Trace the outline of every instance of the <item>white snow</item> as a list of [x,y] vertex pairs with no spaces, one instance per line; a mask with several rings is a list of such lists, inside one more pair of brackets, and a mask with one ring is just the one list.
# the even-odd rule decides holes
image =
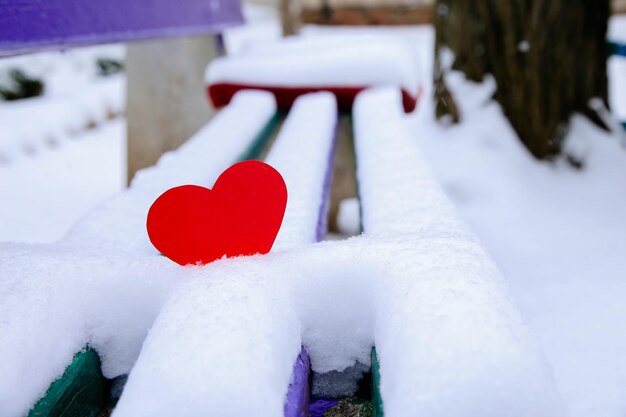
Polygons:
[[242,6],[242,10],[246,24],[239,26],[228,28],[222,33],[222,37],[227,54],[237,54],[249,47],[250,44],[258,44],[264,42],[273,43],[282,37],[282,27],[279,14],[275,8],[267,5],[244,3]]
[[103,361],[103,372],[108,378],[128,372],[138,354],[147,331],[159,310],[165,296],[176,282],[178,269],[168,259],[158,256],[139,258],[126,256],[122,252],[84,251],[80,247],[62,248],[55,245],[37,246],[21,244],[0,244],[0,292],[2,299],[0,306],[0,372],[0,417],[23,417],[36,401],[43,396],[52,381],[60,377],[74,355],[88,343],[98,351]]
[[[203,267],[187,268],[184,273],[193,275],[173,293],[150,332],[114,415],[120,417],[139,414],[170,415],[276,416],[281,413],[294,361],[302,343],[310,354],[314,372],[341,371],[357,362],[368,365],[371,346],[376,343],[381,365],[383,399],[388,414],[401,417],[418,414],[449,417],[471,410],[472,415],[563,416],[563,408],[545,360],[530,336],[510,298],[500,274],[479,244],[463,228],[457,233],[434,233],[427,223],[436,223],[454,214],[449,205],[437,217],[425,219],[412,233],[379,233],[339,242],[329,242],[273,252],[266,256],[221,260]],[[407,140],[399,90],[380,90],[359,96],[355,118],[358,132],[375,133],[357,136],[357,156],[359,163],[378,158],[378,165],[369,176],[390,172],[389,162],[403,168],[403,159],[413,162],[415,143]],[[310,175],[320,185],[326,161],[320,152],[305,151],[280,143],[286,138],[299,144],[298,135],[283,136],[276,151],[304,166],[317,164],[317,172],[286,170],[286,175]],[[359,186],[373,189],[392,188],[396,200],[432,192],[425,175],[425,168],[419,171],[418,184],[409,190],[402,181],[392,185],[363,180]],[[446,201],[444,195],[426,200],[436,212]],[[303,99],[292,121],[311,126],[299,111],[305,108]],[[383,107],[390,121],[372,116],[374,110]],[[328,105],[305,113],[312,119],[316,113],[327,114]],[[379,142],[383,126],[393,130],[385,142]],[[316,217],[306,216],[300,220],[310,228],[316,227],[309,220]],[[326,95],[312,96],[311,103],[326,101]],[[301,228],[287,228],[286,233],[301,235]],[[375,220],[364,221],[366,234]],[[327,144],[319,141],[316,146],[327,151]],[[398,154],[398,146],[406,152]]]
[[51,146],[61,146],[90,128],[122,114],[125,106],[125,75],[117,74],[107,77],[97,76],[96,58],[109,58],[124,61],[124,46],[105,46],[81,48],[63,52],[48,52],[0,59],[0,80],[5,79],[11,69],[20,69],[30,76],[40,79],[44,82],[44,96],[8,102],[0,101],[0,155],[4,160],[14,161],[29,154],[46,152]]
[[554,370],[559,388],[567,403],[572,417],[615,417],[623,415],[626,408],[623,389],[626,385],[626,341],[619,323],[626,321],[626,309],[623,302],[626,293],[624,252],[626,248],[625,194],[617,190],[626,189],[626,153],[616,138],[602,133],[578,116],[574,118],[567,145],[568,150],[576,142],[576,154],[584,156],[585,168],[579,172],[564,163],[538,163],[521,145],[496,104],[478,105],[471,103],[472,97],[489,95],[490,85],[474,85],[463,80],[462,76],[455,74],[447,78],[466,120],[458,127],[443,128],[430,121],[432,107],[425,108],[415,127],[416,135],[437,176],[463,216],[501,267],[524,318],[537,336]]
[[386,89],[380,89],[361,94],[357,98],[353,109],[355,146],[357,158],[357,172],[363,227],[367,234],[377,237],[407,235],[461,237],[468,237],[468,232],[455,213],[452,205],[432,176],[428,167],[418,148],[414,144],[414,140],[406,126],[406,120],[400,111],[402,103],[398,97],[399,91]]
[[[0,356],[7,359],[0,363],[0,416],[21,416],[63,370],[75,352],[89,340],[103,356],[106,376],[128,372],[148,329],[176,281],[183,283],[169,302],[153,333],[176,335],[170,339],[146,343],[144,354],[151,362],[159,349],[169,354],[150,370],[181,382],[181,386],[139,376],[167,408],[191,412],[191,407],[214,407],[219,415],[257,415],[267,409],[279,415],[297,350],[303,341],[316,356],[317,370],[342,369],[358,360],[368,361],[368,349],[375,339],[384,368],[383,385],[386,410],[394,417],[416,410],[429,415],[553,415],[577,417],[622,417],[626,409],[626,339],[621,325],[626,319],[625,296],[626,152],[610,137],[576,116],[566,146],[585,158],[585,169],[577,172],[563,162],[538,163],[521,147],[498,106],[489,101],[493,80],[477,86],[452,73],[448,80],[465,117],[462,125],[447,127],[434,123],[432,102],[424,100],[415,116],[407,121],[422,152],[410,151],[417,161],[427,161],[452,202],[502,270],[506,285],[477,242],[453,236],[436,239],[395,238],[382,229],[378,238],[364,236],[345,242],[331,242],[260,257],[224,261],[202,268],[180,268],[162,257],[126,255],[123,236],[135,235],[112,222],[88,234],[112,239],[110,247],[76,238],[75,245],[33,246],[0,243]],[[0,166],[2,199],[2,237],[50,242],[60,236],[71,220],[95,202],[95,192],[105,197],[109,186],[124,178],[111,155],[122,152],[120,131],[115,140],[71,142],[36,159],[16,158],[14,165]],[[623,120],[626,107],[622,58],[609,60],[611,106]],[[432,65],[432,28],[410,31],[427,76]],[[427,185],[428,170],[420,166],[406,169],[435,206],[442,202],[436,185]],[[76,176],[78,186],[55,188],[52,181],[69,184],[69,173],[57,167],[73,163],[74,148],[86,174]],[[372,207],[369,232],[374,234],[377,209],[401,213],[424,204],[415,200],[409,206]],[[422,217],[415,232],[436,235],[446,230]],[[550,380],[550,365],[570,413],[562,411]],[[620,41],[625,19],[613,17],[609,37]],[[415,190],[390,170],[379,185],[398,182],[409,194]],[[521,320],[528,324],[548,359],[548,368],[530,338]],[[80,190],[83,184],[93,185],[94,201],[88,202]],[[193,397],[188,403],[168,402],[174,392]],[[99,185],[92,178],[109,169],[117,171]],[[211,388],[234,393],[222,403]],[[30,188],[30,184],[50,188],[51,198]],[[191,307],[208,320],[205,324],[188,312]],[[506,295],[509,286],[522,319]],[[405,218],[388,220],[390,228],[405,222]],[[122,130],[122,124],[115,123],[101,130]],[[193,391],[182,391],[187,383],[197,384]],[[239,394],[244,386],[252,401]],[[13,131],[12,119],[3,121]],[[404,126],[398,119],[392,130]],[[390,137],[384,128],[379,137]],[[257,382],[274,381],[271,387]]]
[[[498,106],[489,100],[494,87],[492,78],[479,85],[465,81],[461,75],[454,73],[447,80],[462,111],[463,121],[459,126],[442,126],[433,121],[433,104],[424,100],[412,123],[412,131],[435,175],[463,217],[495,260],[505,277],[524,320],[536,336],[554,371],[558,388],[568,406],[570,417],[619,417],[626,413],[626,355],[626,339],[621,324],[626,321],[625,299],[626,295],[626,233],[626,192],[626,151],[619,146],[618,138],[603,133],[578,116],[574,118],[567,145],[568,150],[575,144],[585,157],[585,168],[581,171],[574,170],[564,162],[542,163],[535,161],[520,144]],[[609,62],[610,89],[613,109],[626,108],[626,96],[617,88],[625,79],[623,70],[619,70]],[[424,48],[432,48],[432,29],[424,28]],[[624,19],[613,17],[610,26],[624,28]],[[425,70],[431,68],[432,62],[425,61]]]
[[[196,268],[199,277],[187,283],[174,293],[151,331],[115,412],[116,416],[133,415],[145,413],[155,415],[177,415],[218,414],[223,416],[280,415],[295,360],[300,351],[300,328],[290,287],[283,274],[262,267],[263,257],[255,257],[248,259],[234,259],[216,262],[218,281],[206,277],[213,268]],[[327,172],[331,167],[329,155],[334,143],[337,112],[335,97],[328,92],[300,96],[289,114],[266,160],[281,173],[287,185],[289,195],[284,221],[272,251],[283,251],[316,241],[320,211],[327,196],[323,191]]]
[[74,222],[101,201],[122,189],[126,182],[126,124],[122,117],[125,103],[125,78],[122,73],[105,77],[97,75],[96,58],[106,58],[124,62],[125,47],[118,45],[106,45],[59,52],[47,52],[0,59],[0,83],[5,83],[10,71],[16,69],[44,81],[44,96],[14,101],[0,101],[0,200],[4,201],[0,208],[0,241],[14,241],[46,243],[60,239]]
[[[150,169],[141,176],[153,179],[144,186],[139,178],[137,184],[101,206],[75,225],[67,237],[54,245],[38,246],[3,244],[0,251],[0,291],[2,295],[0,331],[0,373],[5,376],[0,381],[0,417],[22,416],[41,397],[52,381],[60,376],[74,354],[88,343],[101,355],[104,376],[112,377],[128,373],[136,358],[144,338],[166,296],[180,277],[180,268],[148,245],[145,227],[145,218],[149,206],[159,193],[183,180],[210,186],[221,172],[242,155],[275,112],[272,94],[260,92],[243,92],[211,123],[177,151],[163,157],[159,164],[168,175],[159,174],[160,167]],[[185,172],[178,176],[177,169]]]
[[[288,200],[284,219],[272,250],[282,250],[317,241],[318,224],[320,220],[320,213],[325,203],[325,180],[330,169],[329,164],[337,129],[337,107],[335,97],[329,92],[304,95],[297,99],[279,133],[265,161],[279,171],[285,180],[288,192]],[[321,216],[326,216],[325,209]]]
[[[391,42],[403,46],[412,59],[414,75],[419,78],[420,85],[429,84],[430,80],[422,76],[426,74],[430,71],[423,71],[423,62],[431,62],[432,49],[427,49],[424,40],[424,26],[369,26],[365,27],[361,26],[332,26],[304,25],[297,36],[310,43],[317,44],[331,43],[334,41],[345,42],[349,42],[357,40],[382,39],[386,42]],[[254,43],[251,47],[258,47]]]
[[357,235],[361,232],[360,215],[360,203],[358,198],[347,198],[340,201],[337,216],[337,225],[340,232],[345,235],[350,236]]
[[624,43],[626,42],[626,16],[622,15],[613,15],[609,21],[607,38],[610,40],[619,42]]
[[163,155],[154,167],[148,168],[139,172],[131,184],[130,188],[104,203],[75,224],[69,232],[62,244],[86,246],[103,249],[122,249],[127,252],[150,253],[156,252],[148,238],[145,227],[146,216],[150,206],[159,195],[171,187],[187,184],[193,184],[211,187],[219,175],[247,151],[257,136],[274,115],[276,107],[273,96],[269,93],[256,91],[245,91],[236,95],[231,104],[224,109],[203,128],[178,149]]
[[75,222],[79,218],[100,203],[102,199],[112,196],[124,187],[126,182],[126,124],[122,119],[104,124],[96,129],[85,132],[56,148],[32,157],[25,157],[15,161],[0,165],[0,241],[16,241],[34,243],[49,243],[60,239]]
[[413,416],[416,409],[437,416],[455,416],[467,408],[479,415],[561,416],[560,404],[546,366],[505,293],[500,276],[477,244],[455,240],[428,239],[380,241],[363,237],[340,242],[329,242],[261,256],[218,261],[203,268],[188,268],[180,273],[192,275],[170,297],[146,341],[114,415],[118,417],[145,413],[149,415],[175,415],[272,416],[280,415],[295,358],[302,342],[311,354],[316,371],[342,370],[357,360],[366,365],[374,339],[379,349],[385,406],[393,416]]
[[274,98],[271,94],[259,91],[242,91],[234,96],[231,104],[216,114],[216,116],[179,148],[171,152],[165,153],[154,166],[140,171],[133,180],[130,189],[137,190],[165,189],[185,183],[197,183],[211,186],[220,174],[232,163],[246,153],[262,130],[269,122],[276,112],[276,106]]
[[311,41],[307,38],[296,38],[251,48],[249,53],[242,53],[217,59],[208,66],[205,78],[207,84],[226,83],[288,87],[344,87],[348,86],[359,87],[374,85],[389,85],[400,86],[413,95],[417,95],[420,83],[419,70],[416,66],[410,51],[403,42],[395,42],[393,38],[380,37],[352,38],[340,40],[328,39],[324,41],[320,39]]
[[148,335],[141,353],[130,375],[123,394],[113,414],[117,417],[142,415],[159,416],[178,416],[217,415],[227,417],[260,416],[281,416],[293,365],[300,350],[299,329],[289,288],[275,271],[264,267],[265,258],[258,257],[238,258],[215,262],[204,268],[180,268],[181,275],[187,275],[184,283],[172,294]]
[[511,300],[503,280],[492,261],[459,219],[452,206],[430,173],[430,169],[409,132],[402,108],[400,91],[391,89],[367,90],[358,96],[354,108],[355,147],[363,229],[367,236],[391,238],[389,255],[377,261],[387,266],[374,298],[379,308],[376,317],[376,345],[381,367],[381,390],[386,413],[395,416],[427,415],[434,416],[472,415],[491,416],[507,414],[513,416],[562,416],[563,409],[545,359],[530,336]]

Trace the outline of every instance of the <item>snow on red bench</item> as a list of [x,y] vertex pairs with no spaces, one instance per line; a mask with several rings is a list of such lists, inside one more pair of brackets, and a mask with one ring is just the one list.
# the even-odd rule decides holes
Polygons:
[[[133,416],[141,413],[157,416],[193,416],[201,414],[227,416],[302,416],[308,404],[308,380],[305,363],[297,363],[295,375],[292,370],[301,351],[300,330],[298,316],[289,286],[282,285],[282,275],[274,270],[264,268],[264,257],[251,257],[221,260],[195,271],[201,275],[184,283],[172,295],[149,334],[117,407],[115,416]],[[337,110],[334,97],[329,92],[302,96],[296,102],[267,158],[267,162],[280,171],[287,185],[289,196],[284,222],[275,245],[278,254],[317,241],[321,238],[320,222],[326,215],[329,181],[337,120]]]
[[360,38],[323,39],[293,38],[264,47],[258,47],[237,55],[216,59],[208,66],[205,77],[208,94],[215,106],[220,107],[226,105],[237,91],[244,89],[257,89],[271,91],[275,95],[279,109],[288,109],[299,95],[321,90],[333,92],[337,98],[339,108],[350,112],[355,95],[368,87],[384,85],[397,86],[402,90],[404,110],[410,113],[415,107],[421,91],[419,73],[414,57],[404,44],[393,38],[381,36],[368,36]]

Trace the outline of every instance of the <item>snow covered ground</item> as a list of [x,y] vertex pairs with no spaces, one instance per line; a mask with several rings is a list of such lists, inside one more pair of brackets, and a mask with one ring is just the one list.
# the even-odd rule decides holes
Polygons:
[[[617,417],[626,414],[626,337],[622,325],[626,319],[626,149],[619,145],[620,136],[606,134],[578,116],[574,119],[567,146],[583,156],[586,168],[578,172],[563,162],[538,164],[521,146],[498,106],[489,100],[494,85],[489,80],[481,85],[469,83],[459,74],[453,74],[448,80],[463,113],[464,121],[458,126],[447,127],[433,122],[433,104],[426,100],[413,120],[415,135],[436,175],[462,215],[495,259],[512,289],[513,295],[527,323],[538,338],[554,370],[558,386],[568,405],[572,417]],[[623,119],[626,115],[626,59],[612,58],[610,62],[611,106]],[[611,34],[625,33],[626,19],[613,19]],[[424,44],[432,43],[432,31],[423,30]],[[427,60],[425,70],[431,67]]]
[[[564,163],[538,163],[521,147],[498,106],[488,100],[494,85],[488,80],[480,85],[468,83],[458,74],[452,74],[449,81],[464,115],[463,123],[455,127],[435,123],[428,82],[420,109],[409,120],[425,158],[464,219],[493,256],[512,290],[514,298],[526,322],[537,337],[553,368],[559,388],[570,409],[571,417],[616,417],[626,415],[626,335],[622,329],[626,314],[626,150],[619,146],[617,137],[605,134],[578,117],[573,122],[568,145],[585,159],[585,168],[578,172]],[[31,157],[20,151],[6,151],[9,157],[0,163],[0,241],[51,242],[61,237],[72,223],[97,203],[122,188],[125,180],[124,121],[102,122],[102,127],[78,134],[77,140],[61,140],[58,148],[35,152]],[[611,106],[619,117],[626,120],[626,59],[610,58]],[[421,60],[426,80],[430,80],[433,33],[430,27],[386,30],[411,39]],[[0,103],[1,134],[24,129],[25,119],[4,117],[6,106]],[[626,40],[626,18],[613,18],[610,31],[611,39]],[[332,36],[339,32],[357,32],[362,30],[308,28],[305,36]],[[273,26],[266,22],[265,30],[270,38],[274,36]],[[239,40],[252,38],[240,31]],[[0,135],[0,152],[5,137]]]
[[493,256],[505,275],[526,321],[538,337],[554,369],[559,385],[574,417],[600,416],[605,417],[622,416],[626,410],[626,338],[620,326],[626,319],[626,259],[624,255],[626,248],[626,153],[615,138],[602,133],[583,119],[575,119],[569,141],[580,143],[585,149],[585,170],[577,171],[563,163],[538,164],[521,146],[503,117],[500,108],[492,103],[480,106],[489,96],[490,85],[470,85],[455,74],[451,83],[466,118],[462,125],[448,128],[436,125],[424,108],[415,125],[415,132],[426,156],[442,184],[463,216]]
[[23,157],[16,161],[7,165],[0,165],[0,241],[11,241],[48,243],[60,239],[75,222],[104,199],[114,194],[126,185],[126,158],[125,123],[122,119],[107,123],[98,129],[89,131],[54,148],[31,157]]
[[29,76],[41,79],[45,85],[44,96],[9,102],[0,101],[0,202],[0,241],[51,242],[61,238],[74,222],[100,202],[123,188],[126,181],[126,124],[122,116],[125,105],[125,78],[121,73],[105,77],[98,76],[97,58],[107,58],[123,61],[125,52],[123,46],[100,46],[61,52],[50,52],[0,59],[0,81],[14,68],[21,69]]

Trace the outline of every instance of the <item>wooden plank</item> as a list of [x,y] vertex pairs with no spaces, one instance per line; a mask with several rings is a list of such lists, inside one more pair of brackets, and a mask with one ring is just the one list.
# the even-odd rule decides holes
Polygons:
[[27,417],[52,417],[71,416],[94,417],[104,408],[107,397],[108,384],[101,372],[99,355],[92,349],[88,347],[75,355],[72,362],[66,369],[63,375],[50,386],[43,398],[39,400],[29,412]]
[[199,35],[219,32],[227,27],[243,23],[239,0],[187,0],[183,1],[167,0],[106,0],[96,1],[74,0],[0,0],[0,54],[10,54],[30,52],[42,49],[167,37]]

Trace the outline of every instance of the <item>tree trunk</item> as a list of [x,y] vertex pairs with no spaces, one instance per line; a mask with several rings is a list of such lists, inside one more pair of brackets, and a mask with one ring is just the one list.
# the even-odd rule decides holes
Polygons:
[[589,100],[598,96],[607,104],[606,48],[605,43],[609,10],[609,0],[438,0],[436,8],[435,89],[437,118],[449,113],[456,122],[461,116],[445,83],[445,69],[442,65],[442,48],[447,47],[455,54],[452,69],[463,71],[470,80],[481,81],[485,74],[493,74],[497,85],[495,96],[520,139],[533,155],[543,160],[559,154],[572,114],[578,112],[586,115],[603,127],[597,115],[589,107]]

